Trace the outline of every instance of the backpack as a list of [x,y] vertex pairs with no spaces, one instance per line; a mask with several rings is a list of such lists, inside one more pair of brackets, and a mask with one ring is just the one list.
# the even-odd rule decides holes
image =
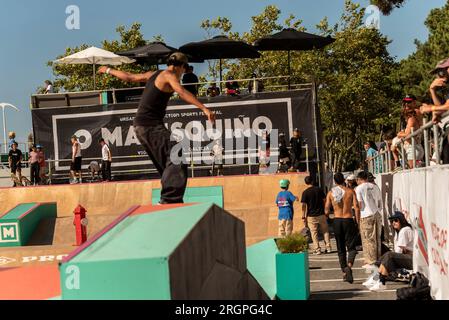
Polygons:
[[418,272],[418,273],[412,275],[409,287],[405,288],[401,288],[397,290],[397,300],[432,300],[430,292],[429,280],[422,274]]

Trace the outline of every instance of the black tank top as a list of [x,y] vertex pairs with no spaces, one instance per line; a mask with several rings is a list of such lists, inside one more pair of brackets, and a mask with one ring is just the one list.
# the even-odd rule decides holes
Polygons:
[[134,122],[134,126],[149,126],[162,123],[165,116],[168,102],[173,93],[167,93],[160,90],[155,86],[155,81],[162,71],[161,70],[156,72],[147,82],[145,89],[142,96]]

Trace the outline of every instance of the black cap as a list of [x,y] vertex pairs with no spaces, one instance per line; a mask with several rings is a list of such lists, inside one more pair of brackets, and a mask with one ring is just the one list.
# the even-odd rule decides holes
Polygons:
[[387,219],[391,220],[398,219],[405,220],[405,217],[403,213],[399,211],[395,211],[393,215],[392,215]]

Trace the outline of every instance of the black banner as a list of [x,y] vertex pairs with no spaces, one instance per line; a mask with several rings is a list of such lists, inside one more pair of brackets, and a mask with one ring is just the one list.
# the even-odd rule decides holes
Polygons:
[[[201,100],[218,115],[214,128],[198,108],[185,104],[179,100],[172,100],[169,105],[165,122],[176,139],[187,138],[191,147],[185,152],[192,154],[197,168],[208,165],[206,160],[210,155],[210,149],[215,140],[220,140],[225,150],[225,164],[248,164],[248,155],[257,156],[257,142],[264,129],[276,133],[284,133],[288,142],[295,128],[299,128],[309,148],[309,160],[316,160],[318,145],[316,132],[317,128],[312,89],[306,89],[286,92],[260,94],[235,97],[218,97]],[[77,135],[80,139],[83,158],[101,158],[101,152],[98,140],[103,137],[110,146],[114,158],[113,171],[148,169],[152,167],[135,134],[133,122],[137,107],[137,103],[116,104],[81,107],[32,109],[33,126],[36,143],[43,145],[47,159],[57,160],[56,171],[65,171],[69,169],[70,162],[58,162],[71,158],[71,149],[70,136]],[[238,173],[248,173],[247,167],[242,167]],[[90,161],[84,161],[82,166],[86,168]]]

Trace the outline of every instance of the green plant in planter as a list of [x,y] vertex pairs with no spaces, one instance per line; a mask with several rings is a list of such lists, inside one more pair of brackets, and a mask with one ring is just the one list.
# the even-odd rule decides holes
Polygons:
[[279,251],[276,255],[276,274],[277,298],[281,300],[307,300],[310,296],[310,280],[308,254],[308,239],[303,235],[299,233],[296,233],[276,241]]
[[293,253],[298,253],[307,252],[308,250],[308,239],[303,235],[299,233],[294,233],[284,238],[282,238],[277,240],[277,245],[279,249],[280,252],[284,254]]

